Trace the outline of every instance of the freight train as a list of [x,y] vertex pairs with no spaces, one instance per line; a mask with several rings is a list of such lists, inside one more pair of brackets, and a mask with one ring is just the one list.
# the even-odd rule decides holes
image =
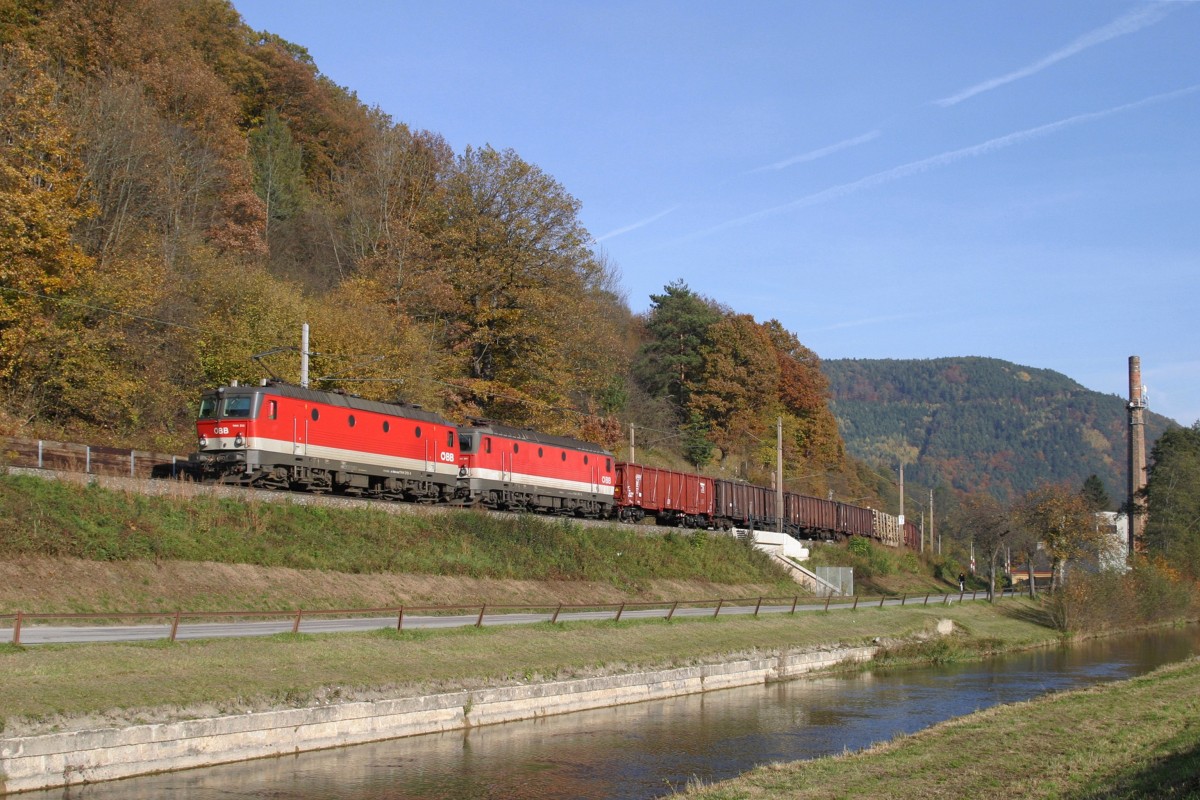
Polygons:
[[[703,529],[780,529],[775,490],[742,482],[622,462],[599,445],[480,419],[462,427],[416,405],[378,402],[339,392],[314,390],[275,381],[256,386],[224,386],[202,393],[197,423],[198,449],[181,468],[187,476],[207,482],[522,512],[526,511],[635,522],[652,516],[658,524]],[[919,534],[911,523],[902,525],[896,516],[844,503],[786,492],[782,530],[798,537],[825,539],[865,536],[891,546],[914,545]]]

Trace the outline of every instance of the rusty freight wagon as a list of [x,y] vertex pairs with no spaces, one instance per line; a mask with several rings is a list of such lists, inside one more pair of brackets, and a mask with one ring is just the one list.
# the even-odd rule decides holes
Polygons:
[[658,524],[694,528],[708,528],[713,526],[714,514],[714,502],[713,479],[704,476],[630,463],[618,463],[615,502],[618,516],[621,520],[636,521],[652,515]]

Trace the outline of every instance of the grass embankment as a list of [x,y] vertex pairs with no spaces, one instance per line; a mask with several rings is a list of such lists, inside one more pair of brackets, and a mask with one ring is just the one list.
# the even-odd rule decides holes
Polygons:
[[[21,648],[0,645],[0,715],[8,735],[99,724],[110,725],[381,696],[410,696],[466,687],[615,673],[724,661],[732,657],[842,644],[857,645],[877,639],[910,641],[927,635],[939,618],[953,619],[961,631],[947,640],[930,640],[937,659],[978,658],[981,653],[1055,643],[1059,636],[1039,620],[1037,608],[1019,600],[992,607],[983,603],[934,608],[910,607],[720,619],[549,624],[523,627],[308,636],[143,644],[51,645]],[[930,655],[910,647],[897,648],[893,664],[905,658],[924,659]]]
[[[184,610],[270,610],[425,602],[524,602],[522,591],[507,596],[495,581],[531,581],[563,587],[596,585],[616,590],[596,602],[654,593],[658,582],[697,581],[727,586],[753,586],[756,594],[791,595],[797,588],[766,556],[725,535],[682,534],[629,526],[594,527],[552,518],[457,511],[393,513],[370,509],[346,510],[263,500],[253,493],[242,499],[149,496],[21,476],[0,476],[0,559],[8,563],[6,580],[0,580],[0,612]],[[448,595],[427,583],[417,590],[391,579],[400,574],[459,579],[473,596]],[[231,565],[190,586],[178,565],[200,563]],[[536,602],[572,601],[571,592],[541,591]],[[274,577],[248,569],[302,571]],[[328,581],[313,580],[313,574],[332,576]],[[100,563],[113,569],[85,569]],[[364,576],[389,576],[375,582]],[[481,586],[492,589],[480,598]]]
[[1029,702],[995,707],[856,753],[801,762],[765,766],[712,787],[693,788],[682,796],[693,800],[758,800],[768,798],[831,798],[875,800],[881,796],[933,800],[987,797],[1051,798],[1200,798],[1200,662],[1192,659],[1131,680],[1043,697]]

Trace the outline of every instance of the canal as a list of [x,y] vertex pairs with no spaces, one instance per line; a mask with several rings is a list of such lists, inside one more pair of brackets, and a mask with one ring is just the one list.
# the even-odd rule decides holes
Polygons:
[[1200,626],[1189,627],[1004,656],[980,663],[873,672],[743,688],[450,733],[421,736],[347,748],[29,794],[21,798],[91,800],[271,798],[275,800],[477,800],[481,798],[539,800],[656,798],[685,787],[691,777],[710,782],[737,775],[761,763],[811,758],[856,749],[994,705],[1030,699],[1045,693],[1132,677],[1200,653]]

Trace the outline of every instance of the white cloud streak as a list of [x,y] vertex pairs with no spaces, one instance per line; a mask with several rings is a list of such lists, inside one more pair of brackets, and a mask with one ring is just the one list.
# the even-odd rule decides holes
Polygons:
[[860,136],[840,142],[768,165],[751,170],[751,173],[780,170],[798,164],[818,160],[842,150],[862,144],[878,138],[881,134],[879,130],[874,130]]
[[867,176],[856,181],[831,187],[780,206],[773,207],[720,224],[704,232],[709,234],[788,211],[812,206],[933,169],[950,165],[959,161],[984,155],[1057,132],[1069,127],[1091,122],[1150,105],[1177,99],[1200,91],[1200,83],[1176,91],[1155,95],[1141,100],[1099,111],[1081,114],[1043,125],[991,139],[981,143],[905,164]]
[[977,84],[952,95],[933,101],[938,105],[944,107],[952,106],[977,95],[1035,74],[1059,62],[1076,55],[1090,48],[1120,37],[1131,34],[1160,21],[1170,13],[1169,3],[1151,5],[1135,10],[1103,26],[1085,34],[1064,47],[1022,68],[1006,74]]
[[680,207],[676,205],[662,211],[650,217],[623,227],[616,229],[597,238],[596,241],[601,242],[622,235],[651,224],[656,221],[676,211]]
[[834,331],[860,327],[875,326],[916,319],[924,315],[917,313],[906,313],[894,315],[872,317],[840,322],[818,329],[822,331]]

